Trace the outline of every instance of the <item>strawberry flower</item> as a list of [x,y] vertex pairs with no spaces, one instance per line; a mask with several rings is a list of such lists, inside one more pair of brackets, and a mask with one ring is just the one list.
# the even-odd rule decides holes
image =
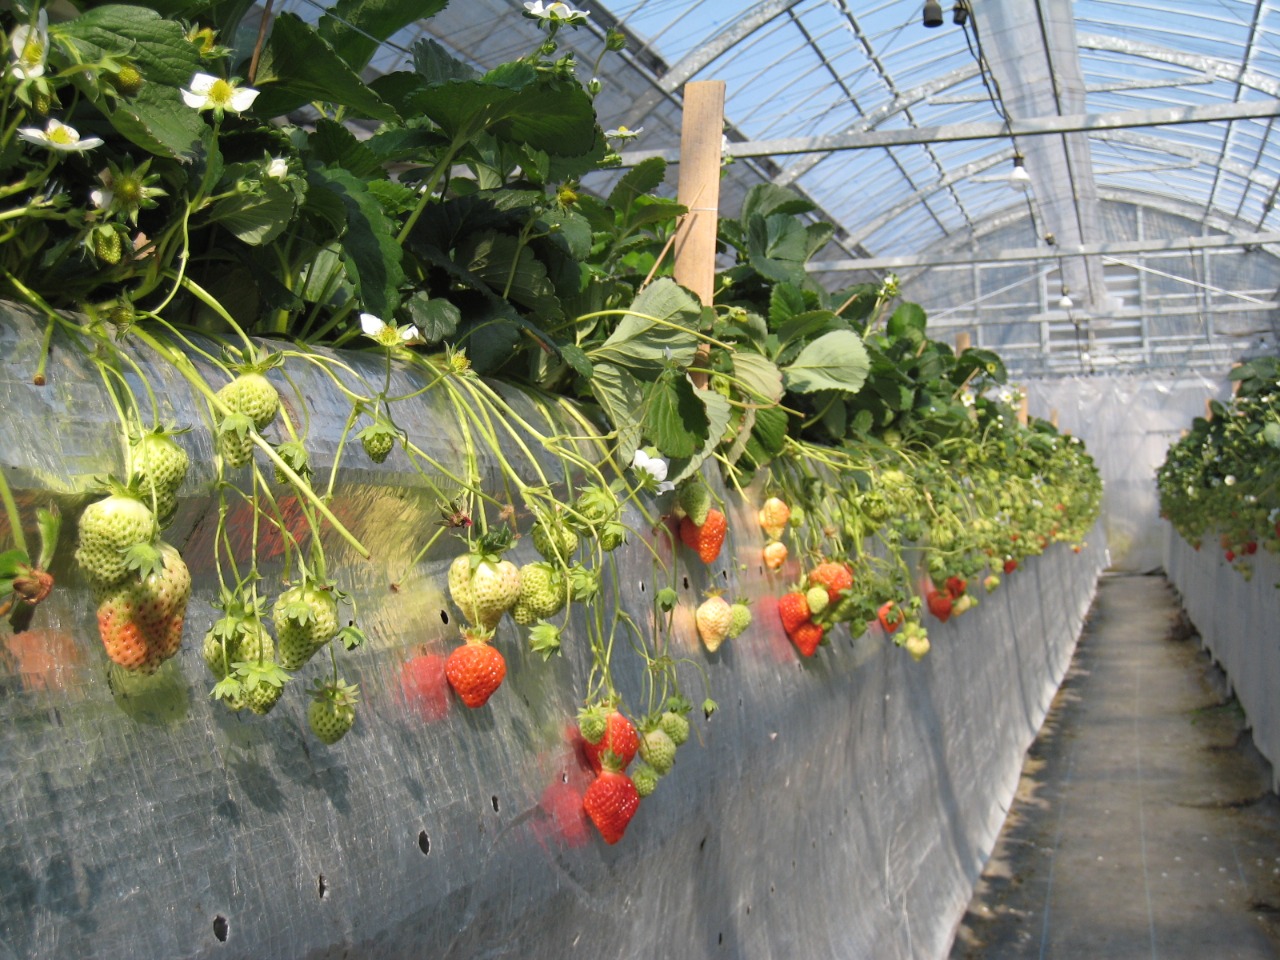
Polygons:
[[238,86],[234,83],[205,73],[196,73],[192,79],[189,89],[184,88],[180,91],[184,101],[188,106],[199,111],[212,110],[218,115],[227,111],[239,114],[249,109],[259,94],[257,90],[247,87]]
[[103,138],[95,137],[81,138],[80,134],[73,128],[51,117],[44,130],[37,128],[20,128],[17,132],[20,139],[59,152],[83,152],[104,144]]
[[39,11],[35,25],[25,24],[17,26],[11,36],[11,48],[15,62],[9,69],[10,76],[20,80],[30,80],[42,77],[45,71],[48,49],[48,21],[47,12],[43,9]]
[[674,483],[667,480],[669,466],[666,460],[657,456],[651,456],[641,449],[637,449],[633,458],[632,467],[639,476],[641,486],[647,489],[651,488],[660,494],[674,489]]
[[523,4],[526,17],[545,20],[557,24],[562,23],[572,25],[580,24],[588,18],[589,12],[575,10],[565,3],[561,2],[553,2],[545,5],[541,0],[530,0]]
[[388,324],[380,318],[370,313],[361,313],[360,318],[361,329],[363,333],[384,347],[391,348],[416,342],[420,340],[421,334],[413,324],[408,324],[398,327],[392,324]]
[[605,131],[605,136],[610,139],[621,141],[628,141],[636,139],[643,131],[643,126],[639,127],[634,130],[629,129],[625,125],[621,125],[617,128]]

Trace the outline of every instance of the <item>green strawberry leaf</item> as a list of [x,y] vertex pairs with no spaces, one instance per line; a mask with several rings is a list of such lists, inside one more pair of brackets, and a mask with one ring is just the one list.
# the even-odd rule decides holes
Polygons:
[[22,568],[30,566],[30,561],[26,552],[18,549],[11,549],[0,554],[0,577],[11,578],[19,574]]
[[834,390],[856,394],[862,387],[870,367],[869,355],[857,334],[850,331],[832,331],[809,343],[783,372],[787,388],[796,393],[810,393],[822,390]]
[[233,675],[228,675],[215,685],[211,693],[211,697],[216,700],[222,700],[233,702],[241,697],[243,690],[243,684]]
[[124,554],[127,567],[138,572],[141,577],[145,578],[151,575],[161,573],[164,569],[164,559],[162,553],[151,543],[138,543],[128,548]]
[[233,434],[238,437],[248,436],[255,428],[254,422],[247,414],[239,413],[232,413],[223,418],[218,427],[218,435]]
[[290,675],[274,661],[267,661],[261,662],[251,661],[249,662],[236,662],[233,666],[236,676],[242,681],[242,687],[245,692],[250,692],[261,684],[281,688],[290,680]]
[[341,642],[345,649],[349,651],[357,648],[365,642],[366,638],[365,634],[357,627],[353,625],[349,625],[339,630],[334,638]]
[[540,621],[530,628],[529,635],[530,648],[543,656],[544,661],[561,652],[561,629],[545,621]]
[[7,599],[13,591],[15,579],[14,577],[0,577],[0,598]]
[[668,612],[674,609],[678,601],[678,594],[674,589],[667,587],[659,591],[656,597],[656,601],[661,609]]
[[706,698],[703,703],[702,708],[705,717],[709,719],[714,712],[718,709],[718,704],[710,698]]
[[316,619],[314,607],[304,599],[292,599],[284,604],[281,610],[282,617],[301,626]]
[[36,519],[41,545],[37,566],[41,569],[47,570],[52,562],[54,553],[57,545],[61,528],[61,515],[58,506],[54,505],[47,509],[42,508],[37,510]]

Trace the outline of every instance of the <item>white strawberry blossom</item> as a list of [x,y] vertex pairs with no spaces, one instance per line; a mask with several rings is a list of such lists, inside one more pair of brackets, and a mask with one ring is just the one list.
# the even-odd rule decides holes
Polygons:
[[288,163],[286,159],[282,157],[273,157],[267,165],[266,176],[273,179],[280,180],[286,179],[289,173]]
[[385,347],[393,347],[410,344],[418,341],[422,338],[419,330],[413,324],[408,324],[398,327],[392,324],[388,324],[382,319],[371,313],[361,313],[360,318],[361,329],[364,334]]
[[668,462],[663,458],[656,456],[651,456],[641,449],[637,449],[633,457],[632,468],[641,476],[642,484],[647,486],[651,483],[656,484],[656,493],[663,493],[674,489],[674,483],[667,481],[668,469]]
[[104,144],[104,140],[98,137],[82,137],[75,129],[50,117],[45,129],[33,128],[21,128],[16,132],[21,140],[60,152],[83,152]]
[[637,128],[632,130],[621,124],[618,128],[612,129],[605,131],[606,138],[622,141],[628,141],[636,139],[643,131],[643,126]]
[[47,12],[43,9],[38,13],[36,25],[25,24],[17,26],[11,36],[11,48],[15,62],[9,69],[10,76],[20,80],[31,80],[44,76],[48,50],[48,21]]
[[580,22],[589,16],[589,12],[575,10],[565,3],[561,2],[553,2],[545,5],[541,0],[531,0],[522,4],[529,15],[543,20],[569,23]]
[[209,110],[228,111],[239,114],[249,109],[258,96],[258,91],[248,87],[238,86],[232,82],[204,73],[197,73],[193,77],[189,88],[181,88],[181,94],[185,103],[190,107],[199,111]]

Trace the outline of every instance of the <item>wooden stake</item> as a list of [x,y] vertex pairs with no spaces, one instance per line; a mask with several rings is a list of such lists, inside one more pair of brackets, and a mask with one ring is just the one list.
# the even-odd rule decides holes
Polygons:
[[1057,430],[1059,426],[1059,411],[1055,408],[1050,411],[1050,424]]
[[1021,399],[1020,405],[1017,416],[1018,421],[1021,426],[1026,427],[1029,422],[1029,400],[1028,396],[1024,394]]
[[971,335],[966,331],[961,331],[956,334],[955,341],[955,352],[958,356],[971,348]]
[[1213,421],[1213,410],[1212,408],[1213,398],[1206,398],[1205,403],[1205,419],[1209,421]]
[[[685,85],[683,95],[683,113],[678,188],[678,201],[689,209],[676,234],[674,272],[675,280],[692,291],[706,307],[713,305],[715,276],[715,250],[717,233],[725,89],[724,81],[695,81]],[[710,350],[703,343],[695,357],[694,366],[703,365]],[[696,385],[705,387],[707,375],[694,373],[692,377]]]

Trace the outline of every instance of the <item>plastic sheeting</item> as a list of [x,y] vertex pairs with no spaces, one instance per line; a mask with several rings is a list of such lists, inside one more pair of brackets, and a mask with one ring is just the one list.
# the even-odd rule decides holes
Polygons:
[[[409,657],[442,653],[457,641],[442,590],[450,551],[436,550],[393,591],[416,544],[400,545],[406,529],[431,528],[436,506],[396,454],[381,468],[357,463],[338,487],[333,509],[375,552],[363,562],[333,538],[329,568],[356,597],[369,643],[339,660],[364,697],[355,727],[337,746],[324,747],[306,733],[305,698],[292,688],[269,718],[241,716],[212,703],[197,640],[214,618],[208,438],[197,430],[182,437],[196,463],[169,538],[184,550],[195,582],[184,650],[145,686],[109,685],[86,586],[66,563],[55,569],[60,585],[37,613],[35,632],[0,636],[0,877],[0,957],[521,957],[601,956],[918,958],[944,955],[1017,785],[1022,760],[1069,662],[1106,550],[1100,535],[1079,556],[1060,545],[1029,561],[971,614],[930,630],[934,651],[919,665],[875,632],[853,639],[843,632],[811,661],[801,662],[777,626],[771,599],[797,570],[770,577],[750,562],[762,543],[749,509],[733,496],[730,539],[713,569],[690,571],[677,621],[678,649],[705,669],[721,710],[704,722],[617,847],[608,847],[573,818],[583,774],[565,737],[586,680],[590,657],[570,632],[564,656],[545,664],[506,622],[496,638],[510,665],[506,682],[484,709],[470,712],[448,698],[405,699],[399,675]],[[96,374],[80,355],[57,343],[48,387],[30,386],[41,325],[12,310],[0,324],[0,402],[30,440],[0,448],[0,460],[26,510],[54,497],[73,517],[92,476],[119,469],[120,450]],[[688,612],[711,581],[755,600],[756,626],[711,656],[697,643]],[[326,378],[301,364],[289,371],[310,406],[317,473],[326,470],[347,410]],[[451,449],[446,402],[429,393],[397,406],[398,419],[424,447]],[[621,550],[619,602],[645,624],[654,587],[646,554],[636,546]],[[169,420],[198,423],[197,406],[172,373],[151,368]],[[614,676],[626,697],[637,699],[643,664],[622,652]]]
[[1204,416],[1206,399],[1224,399],[1231,395],[1227,379],[1211,380],[1191,373],[1172,378],[1153,375],[1147,378],[1102,376],[1022,381],[1028,395],[1031,414],[1048,420],[1056,410],[1061,429],[1081,438],[1098,465],[1105,484],[1102,517],[1114,569],[1130,572],[1147,572],[1158,569],[1164,561],[1165,524],[1160,520],[1155,471],[1165,458],[1168,448],[1196,416]]
[[1272,789],[1280,792],[1280,708],[1275,691],[1280,688],[1280,646],[1277,625],[1280,621],[1280,558],[1263,550],[1249,558],[1255,572],[1249,581],[1227,561],[1213,539],[1207,537],[1199,551],[1192,547],[1166,524],[1168,535],[1165,567],[1169,578],[1179,592],[1184,607],[1212,658],[1221,666],[1247,718],[1255,745],[1272,766]]

